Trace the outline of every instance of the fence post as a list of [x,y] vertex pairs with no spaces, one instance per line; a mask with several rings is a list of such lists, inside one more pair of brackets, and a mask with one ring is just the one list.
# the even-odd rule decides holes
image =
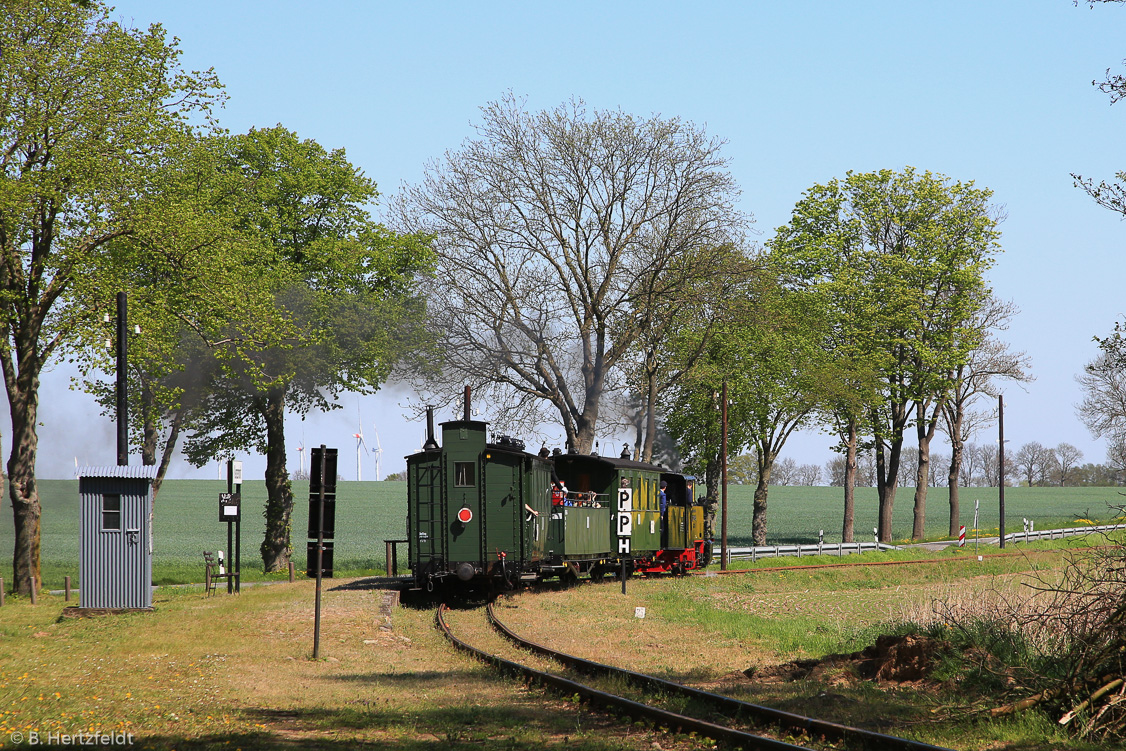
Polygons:
[[289,560],[288,567],[288,574],[289,582],[292,583],[295,581],[295,567],[293,562]]
[[30,599],[32,605],[37,605],[37,595],[38,583],[36,577],[31,577]]
[[2,607],[4,603],[5,594],[4,585],[4,581],[2,577],[0,577],[0,607]]
[[69,602],[71,599],[71,576],[64,576],[64,586],[65,590],[64,601]]

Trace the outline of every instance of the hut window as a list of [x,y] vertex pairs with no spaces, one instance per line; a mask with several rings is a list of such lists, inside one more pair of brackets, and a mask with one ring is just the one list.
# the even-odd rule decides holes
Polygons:
[[102,496],[102,530],[121,530],[121,498],[120,494],[106,494]]
[[475,466],[473,462],[454,462],[455,472],[455,487],[472,487],[475,483]]

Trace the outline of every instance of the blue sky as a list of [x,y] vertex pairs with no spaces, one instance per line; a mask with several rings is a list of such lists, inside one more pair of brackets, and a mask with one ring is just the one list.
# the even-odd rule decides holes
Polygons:
[[[1031,356],[1035,382],[1006,390],[1006,436],[1013,448],[1033,439],[1051,447],[1065,440],[1083,449],[1086,461],[1103,462],[1105,449],[1073,416],[1080,395],[1073,377],[1096,352],[1090,337],[1108,332],[1123,314],[1121,256],[1126,226],[1072,185],[1072,171],[1101,179],[1126,166],[1122,135],[1126,113],[1090,84],[1108,68],[1120,70],[1126,57],[1126,7],[1076,7],[1067,0],[1012,2],[789,2],[785,3],[559,2],[159,2],[118,2],[114,16],[130,26],[158,22],[179,39],[186,68],[214,67],[230,98],[219,121],[232,132],[279,123],[330,148],[341,147],[388,195],[421,178],[426,164],[470,136],[480,106],[511,89],[538,110],[581,96],[592,107],[684,118],[727,140],[732,172],[742,188],[742,209],[754,215],[760,243],[784,222],[804,189],[847,172],[911,166],[990,188],[1008,215],[1001,227],[1004,252],[989,275],[997,295],[1014,301],[1022,311],[1004,339]],[[298,443],[337,445],[349,457],[358,409],[366,427],[377,422],[384,447],[383,472],[398,470],[419,444],[420,426],[405,421],[397,405],[410,395],[392,392],[376,397],[342,399],[343,411],[290,425],[290,465],[296,469]],[[81,395],[65,394],[68,373],[62,368],[44,376],[40,476],[69,476],[74,463],[112,463],[112,441],[89,449],[69,427],[77,421],[112,436],[112,426]],[[822,464],[830,458],[830,438],[810,433],[794,439],[786,457]],[[215,469],[193,470],[181,461],[174,465],[173,476],[214,476]],[[260,476],[264,462],[246,456],[248,476]],[[341,460],[342,474],[355,478],[354,460]],[[370,459],[363,477],[375,477]]]

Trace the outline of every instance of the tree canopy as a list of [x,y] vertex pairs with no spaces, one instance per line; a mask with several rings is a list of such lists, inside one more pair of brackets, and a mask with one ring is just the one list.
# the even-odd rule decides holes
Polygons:
[[92,272],[115,250],[114,239],[143,234],[151,212],[140,210],[153,195],[152,177],[194,133],[189,120],[206,114],[218,98],[217,82],[212,72],[192,73],[179,69],[179,51],[157,24],[145,30],[127,29],[109,20],[105,5],[56,0],[31,3],[8,3],[0,20],[0,224],[0,361],[12,419],[12,446],[8,464],[9,489],[15,520],[14,570],[17,590],[26,593],[39,575],[39,503],[35,477],[39,373],[85,328],[93,325],[111,291],[91,299],[73,299],[75,281]]
[[651,314],[665,290],[690,287],[715,272],[714,265],[682,262],[688,254],[703,254],[739,241],[746,219],[733,208],[738,191],[721,150],[723,143],[689,122],[656,116],[644,120],[620,111],[589,110],[581,99],[541,112],[526,112],[522,102],[511,95],[484,106],[476,136],[429,166],[423,183],[405,189],[394,205],[397,229],[433,235],[438,262],[428,299],[431,321],[444,354],[440,368],[420,380],[419,389],[448,403],[469,383],[494,407],[499,423],[560,421],[575,449],[585,452],[592,447],[605,396],[623,385],[620,369],[643,334],[662,324]]
[[[929,470],[929,444],[952,386],[953,372],[981,342],[984,333],[972,326],[974,313],[985,298],[985,273],[999,249],[998,215],[988,202],[992,192],[938,175],[908,168],[901,172],[848,173],[845,178],[810,188],[796,206],[790,222],[771,243],[773,263],[786,285],[822,296],[846,360],[871,370],[876,388],[860,403],[865,430],[875,443],[880,504],[880,538],[891,540],[891,518],[906,427],[915,425],[920,455],[919,475],[925,479]],[[927,483],[916,483],[915,535],[921,535]],[[858,419],[855,402],[840,414],[842,424]],[[856,383],[869,383],[867,374]]]

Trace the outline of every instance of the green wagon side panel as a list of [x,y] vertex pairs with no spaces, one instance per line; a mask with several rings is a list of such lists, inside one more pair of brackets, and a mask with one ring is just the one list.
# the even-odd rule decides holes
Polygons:
[[633,511],[633,525],[631,539],[631,552],[635,555],[644,552],[656,551],[661,549],[660,521],[660,511]]
[[523,522],[523,559],[530,562],[543,560],[548,555],[547,551],[551,547],[550,538],[552,508],[551,503],[551,472],[548,464],[530,459],[531,469],[524,473],[523,503],[519,512]]
[[561,526],[564,530],[564,540],[563,549],[566,555],[571,557],[582,556],[600,556],[608,554],[611,550],[611,528],[613,523],[610,508],[560,507],[562,514]]
[[688,531],[686,525],[686,516],[684,507],[674,506],[670,506],[668,510],[667,519],[668,529],[668,548],[683,548],[687,547],[686,542],[688,535]]
[[485,535],[482,540],[483,560],[489,562],[497,559],[500,553],[504,553],[509,557],[519,557],[521,550],[522,515],[520,511],[522,490],[521,485],[521,457],[497,452],[486,452],[487,459],[485,463],[484,484],[486,507],[482,515],[484,519],[481,527]]

